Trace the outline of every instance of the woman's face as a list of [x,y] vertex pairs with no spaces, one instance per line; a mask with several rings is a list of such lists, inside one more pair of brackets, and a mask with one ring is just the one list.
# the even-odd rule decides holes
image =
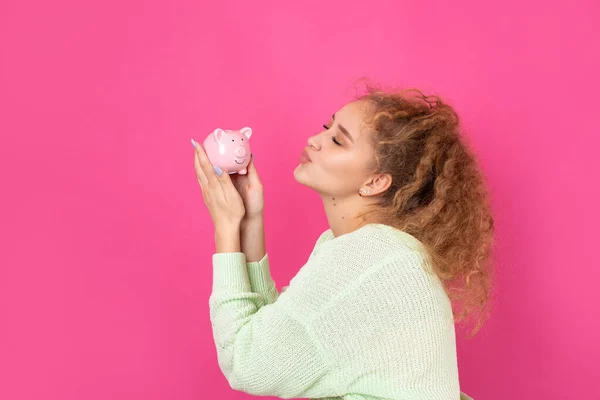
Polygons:
[[294,171],[294,178],[300,183],[316,190],[322,195],[342,198],[354,195],[358,196],[358,191],[368,178],[367,169],[371,166],[374,156],[374,152],[371,138],[373,133],[364,122],[367,111],[368,102],[359,100],[347,104],[335,113],[331,119],[324,125],[324,130],[308,139],[308,146],[304,149],[311,161],[301,161]]

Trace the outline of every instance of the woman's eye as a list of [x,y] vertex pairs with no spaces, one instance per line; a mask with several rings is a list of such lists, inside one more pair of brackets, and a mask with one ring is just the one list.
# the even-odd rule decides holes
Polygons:
[[[341,146],[342,146],[342,144],[338,142],[335,138],[336,137],[332,137],[332,140],[336,145]],[[323,127],[327,130],[330,128],[327,125],[323,124]]]

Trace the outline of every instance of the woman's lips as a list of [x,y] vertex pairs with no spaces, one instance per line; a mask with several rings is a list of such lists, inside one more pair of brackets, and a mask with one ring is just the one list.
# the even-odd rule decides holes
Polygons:
[[300,157],[299,161],[302,163],[312,162],[311,161],[311,160],[307,152],[306,153],[306,149],[304,149],[301,154]]

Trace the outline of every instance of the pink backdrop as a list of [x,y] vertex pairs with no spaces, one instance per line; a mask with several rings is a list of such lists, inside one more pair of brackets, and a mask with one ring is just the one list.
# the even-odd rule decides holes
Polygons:
[[391,86],[414,86],[443,96],[457,108],[489,178],[498,229],[498,285],[493,317],[478,336],[467,342],[459,329],[459,367],[462,390],[478,399],[591,399],[598,394],[600,344],[597,233],[599,219],[598,158],[598,29],[592,25],[600,18],[597,2],[483,2],[359,2],[337,1],[270,2],[218,1],[204,6],[197,2],[95,1],[7,1],[0,3],[0,166],[2,191],[0,253],[0,398],[8,400],[41,399],[242,399],[251,397],[232,390],[218,368],[208,311],[211,282],[212,227],[195,177],[190,136],[198,140],[213,128],[254,128],[253,148],[266,191],[266,237],[277,287],[286,286],[308,256],[316,237],[327,227],[319,196],[295,182],[292,173],[303,145],[353,93],[349,83],[364,75]]

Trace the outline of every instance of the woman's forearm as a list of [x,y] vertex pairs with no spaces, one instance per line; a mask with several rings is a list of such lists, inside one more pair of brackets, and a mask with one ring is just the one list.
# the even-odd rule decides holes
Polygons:
[[223,226],[216,226],[214,236],[215,234],[215,247],[216,253],[241,252],[240,231],[240,224],[230,224]]
[[262,214],[243,221],[240,227],[240,233],[241,251],[245,254],[247,262],[253,262],[260,261],[266,254],[265,244],[264,223],[264,218]]

